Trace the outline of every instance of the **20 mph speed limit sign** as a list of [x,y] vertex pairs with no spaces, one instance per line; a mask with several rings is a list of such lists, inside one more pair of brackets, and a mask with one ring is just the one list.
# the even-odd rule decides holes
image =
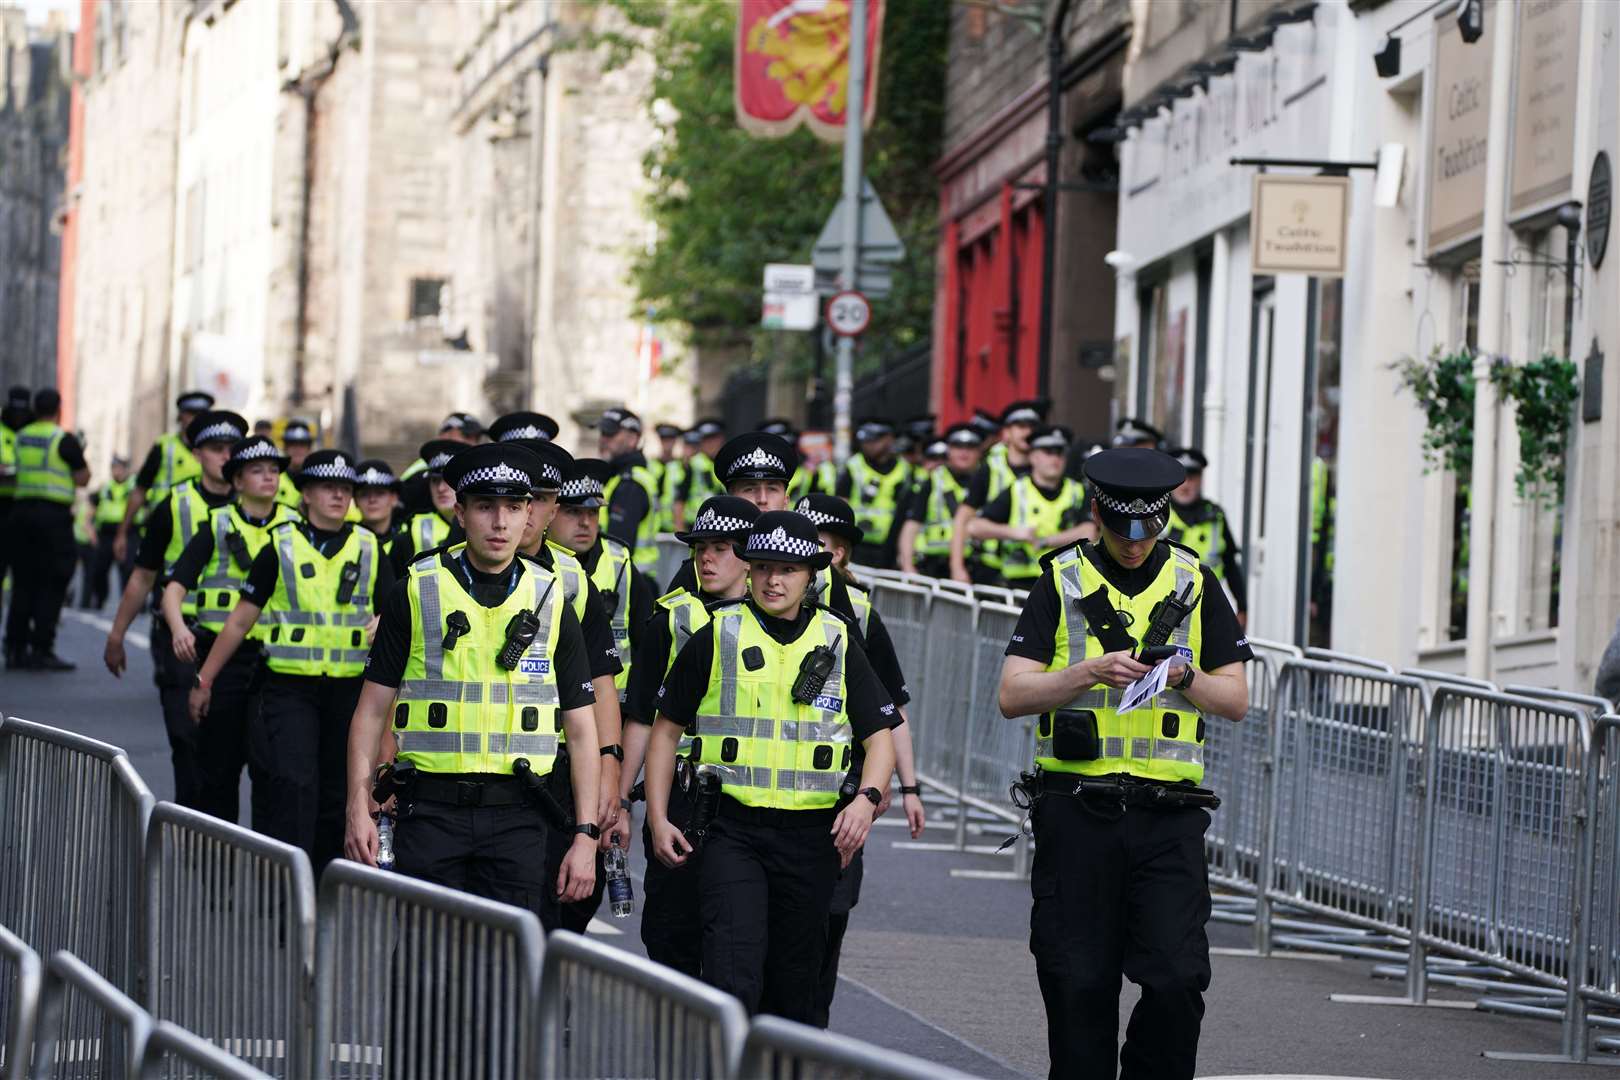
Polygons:
[[852,337],[860,335],[867,327],[871,318],[870,304],[864,295],[857,291],[845,291],[835,295],[829,300],[826,312],[828,326],[836,335]]

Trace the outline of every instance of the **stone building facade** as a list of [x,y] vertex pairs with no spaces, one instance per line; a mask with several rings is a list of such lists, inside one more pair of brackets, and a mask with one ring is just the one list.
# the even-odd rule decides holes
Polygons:
[[45,28],[28,27],[21,7],[0,7],[0,383],[35,387],[55,385],[57,340],[56,285],[59,273],[60,243],[55,221],[62,197],[70,95],[71,35],[59,25]]

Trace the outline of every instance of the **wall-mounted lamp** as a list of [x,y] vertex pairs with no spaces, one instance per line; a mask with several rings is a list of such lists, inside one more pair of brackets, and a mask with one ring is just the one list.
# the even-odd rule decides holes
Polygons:
[[1378,75],[1382,78],[1391,78],[1400,74],[1401,64],[1401,39],[1393,34],[1388,37],[1383,45],[1374,55],[1375,66]]
[[1458,0],[1457,17],[1460,35],[1463,41],[1470,44],[1477,42],[1483,35],[1485,27],[1485,16],[1483,0]]

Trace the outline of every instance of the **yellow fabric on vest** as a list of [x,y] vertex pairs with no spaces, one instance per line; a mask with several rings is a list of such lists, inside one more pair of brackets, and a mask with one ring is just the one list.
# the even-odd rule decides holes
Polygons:
[[591,578],[598,590],[610,607],[610,623],[616,647],[619,651],[622,669],[614,681],[620,702],[624,703],[632,662],[630,612],[631,574],[635,572],[631,567],[631,553],[625,545],[604,535],[601,539],[602,550]]
[[[167,504],[171,525],[169,541],[163,556],[165,574],[169,573],[185,548],[199,528],[204,527],[212,510],[199,489],[197,479],[183,481],[171,490]],[[196,615],[198,608],[198,592],[193,590],[186,594],[181,604],[182,614],[189,616]]]
[[[1085,508],[1084,488],[1075,480],[1064,478],[1058,498],[1051,499],[1041,492],[1029,474],[1017,479],[1011,487],[1011,501],[1008,525],[1015,527],[1032,526],[1037,536],[1052,536],[1080,522],[1072,519]],[[1011,582],[1026,582],[1040,576],[1039,559],[1052,549],[1039,548],[1028,542],[1003,540],[999,542],[1002,575]]]
[[[214,539],[214,554],[199,577],[195,592],[188,594],[188,599],[194,597],[198,625],[217,633],[221,630],[237,600],[253,560],[269,542],[273,530],[282,524],[297,521],[296,513],[276,503],[269,521],[261,525],[248,521],[235,502],[209,511],[207,526]],[[261,642],[268,639],[269,627],[262,617],[248,633],[248,639]],[[231,551],[231,536],[239,536],[243,543],[246,565],[239,564]]]
[[155,443],[159,451],[159,466],[151,486],[145,495],[148,505],[154,506],[170,493],[172,489],[187,480],[193,480],[201,476],[201,466],[180,435],[171,432],[160,435]]
[[45,501],[70,507],[74,501],[75,487],[71,469],[61,455],[60,445],[67,432],[51,421],[35,421],[17,432],[15,450],[16,461],[15,498]]
[[[260,617],[270,623],[264,651],[269,668],[278,673],[309,676],[350,677],[362,675],[369,648],[365,631],[373,616],[373,597],[381,552],[376,537],[368,529],[351,527],[342,547],[330,558],[322,555],[294,523],[277,525],[271,536],[279,564],[276,588]],[[359,576],[348,603],[338,602],[344,566],[355,564]]]

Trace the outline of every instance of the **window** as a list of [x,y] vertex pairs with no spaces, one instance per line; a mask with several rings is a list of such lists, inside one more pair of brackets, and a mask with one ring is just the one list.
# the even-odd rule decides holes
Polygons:
[[[1519,501],[1519,565],[1527,570],[1519,577],[1516,632],[1534,632],[1557,628],[1561,578],[1562,532],[1564,513],[1563,491]],[[1552,263],[1556,266],[1537,266],[1530,271],[1530,321],[1526,355],[1514,358],[1516,362],[1529,361],[1548,354],[1566,358],[1565,331],[1565,306],[1569,286],[1562,269],[1565,255],[1563,230],[1546,230],[1531,238],[1528,245],[1537,263]]]
[[446,283],[444,279],[436,278],[412,278],[410,288],[410,319],[437,318],[441,313],[442,294]]
[[1189,312],[1183,306],[1172,315],[1169,309],[1168,281],[1142,287],[1138,293],[1139,307],[1140,363],[1136,388],[1136,415],[1159,429],[1172,444],[1179,443],[1181,438]]
[[1307,640],[1311,646],[1327,647],[1330,643],[1334,576],[1334,537],[1336,526],[1337,452],[1339,440],[1339,412],[1343,291],[1341,279],[1321,279],[1317,284],[1316,377],[1314,405],[1315,427],[1310,464],[1310,589]]
[[[1448,596],[1448,640],[1459,641],[1466,637],[1467,623],[1471,496],[1468,477],[1459,477],[1446,473],[1445,481],[1450,500],[1450,530]],[[1463,266],[1456,282],[1453,316],[1454,339],[1472,351],[1477,351],[1480,307],[1480,288],[1479,263],[1476,258]]]

